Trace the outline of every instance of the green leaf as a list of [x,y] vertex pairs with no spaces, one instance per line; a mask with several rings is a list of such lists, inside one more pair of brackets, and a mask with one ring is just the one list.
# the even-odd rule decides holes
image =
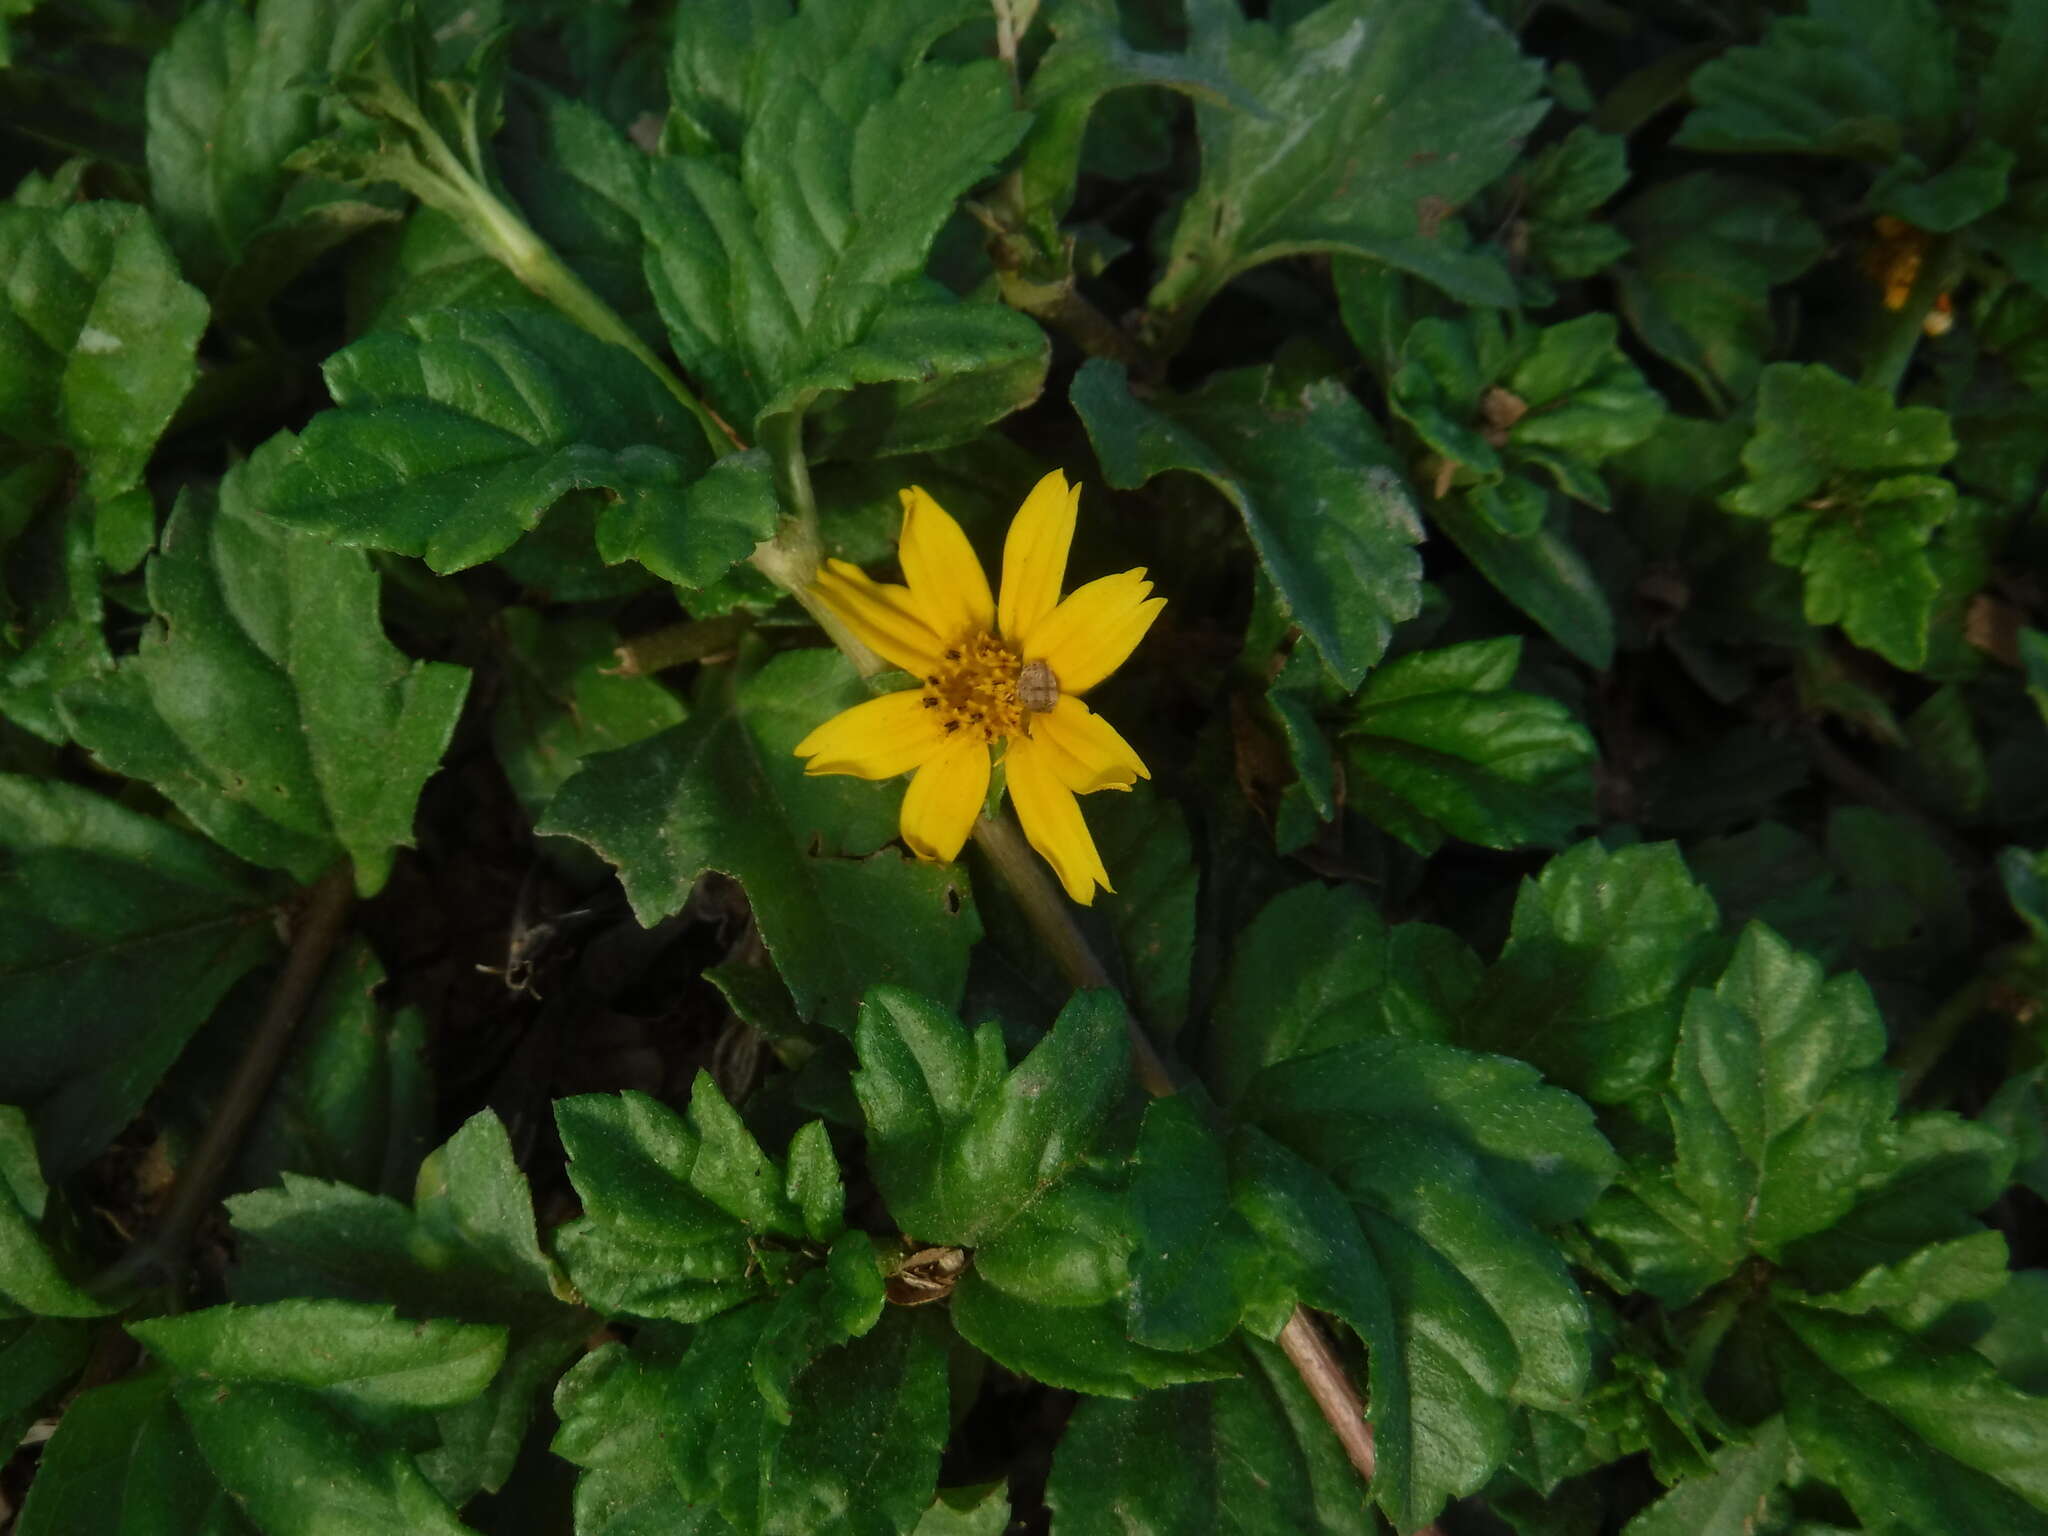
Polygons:
[[758,1303],[699,1328],[678,1360],[613,1344],[590,1355],[565,1377],[557,1393],[557,1453],[585,1468],[576,1493],[579,1532],[811,1532],[896,1533],[910,1528],[931,1500],[947,1423],[946,1350],[930,1317],[893,1308],[861,1337],[801,1361],[787,1411],[777,1416],[759,1394],[747,1354],[778,1311],[801,1310],[806,1293],[799,1291],[774,1304]]
[[837,1182],[823,1179],[814,1135],[794,1148],[787,1170],[766,1156],[705,1073],[700,1072],[693,1088],[688,1121],[643,1094],[591,1095],[556,1101],[556,1116],[585,1215],[559,1232],[554,1242],[582,1296],[602,1310],[684,1322],[701,1322],[779,1282],[792,1263],[793,1245],[829,1242],[842,1227]]
[[1473,507],[1503,534],[1526,537],[1541,525],[1545,499],[1526,481],[1540,471],[1568,495],[1606,511],[1610,498],[1595,466],[1647,438],[1664,412],[1663,402],[1617,345],[1617,324],[1610,315],[1587,315],[1546,328],[1511,331],[1496,313],[1475,310],[1462,321],[1423,318],[1408,332],[1391,385],[1390,404],[1456,472],[1445,486],[1464,487]]
[[1620,1251],[1637,1285],[1676,1307],[1727,1276],[1752,1254],[1777,1262],[1791,1243],[1829,1229],[1852,1208],[1866,1179],[1889,1167],[1896,1086],[1882,1062],[1887,1037],[1862,978],[1850,974],[1825,981],[1821,966],[1757,923],[1744,933],[1713,991],[1694,990],[1686,1003],[1664,1101],[1676,1143],[1673,1162],[1645,1166],[1588,1218],[1592,1232]]
[[1250,1225],[1231,1207],[1228,1169],[1222,1144],[1183,1095],[1173,1095],[1148,1105],[1138,1143],[1131,1195],[1136,1247],[1132,1257],[1129,1331],[1132,1341],[1152,1348],[1202,1350],[1222,1343],[1238,1325],[1252,1273],[1261,1260],[1260,1245]]
[[1680,1484],[1624,1526],[1623,1536],[1751,1536],[1764,1516],[1766,1502],[1787,1475],[1790,1447],[1784,1421],[1776,1416],[1754,1430],[1749,1441],[1727,1444],[1713,1455],[1711,1472]]
[[1519,638],[1503,638],[1408,654],[1373,672],[1341,728],[1348,803],[1420,853],[1432,853],[1447,835],[1493,848],[1561,844],[1578,828],[1593,820],[1592,765],[1597,754],[1591,735],[1558,700],[1509,690],[1522,651]]
[[2004,147],[1980,140],[1964,145],[1960,138],[1968,113],[1955,31],[1928,0],[1809,0],[1805,16],[1774,18],[1758,46],[1731,49],[1692,74],[1689,88],[1696,106],[1674,141],[1683,147],[1713,151],[1805,154],[1848,158],[1885,168],[1876,181],[1874,205],[1929,230],[1959,229],[2003,203],[2011,157]]
[[66,1409],[41,1458],[17,1526],[20,1536],[125,1536],[128,1531],[207,1532],[211,1536],[254,1536],[255,1529],[210,1472],[171,1398],[171,1380],[164,1372],[150,1372],[83,1392]]
[[161,1076],[236,979],[274,951],[266,893],[244,868],[199,839],[71,785],[0,776],[0,838],[8,875],[0,888],[0,1101],[26,1106],[34,1120],[46,1173],[61,1180],[84,1166],[136,1115]]
[[252,12],[221,0],[191,10],[150,63],[146,100],[149,183],[153,204],[186,272],[234,308],[251,308],[251,286],[266,297],[322,250],[374,221],[395,217],[395,210],[287,168],[288,157],[339,123],[330,82],[390,20],[391,5],[262,0]]
[[1927,538],[1956,509],[1956,486],[1922,471],[1949,463],[1957,449],[1945,414],[1927,406],[1895,406],[1888,391],[1855,386],[1826,366],[1773,362],[1757,386],[1757,429],[1742,453],[1748,481],[1719,500],[1731,512],[1772,520],[1772,557],[1806,577],[1806,616],[1819,625],[1838,623],[1857,642],[1909,671],[1927,660],[1927,629],[1940,586],[1927,555]]
[[1937,1530],[1971,1536],[2048,1531],[2048,1458],[2048,1401],[2009,1386],[1978,1354],[1932,1349],[1883,1321],[1842,1316],[1790,1301],[1776,1306],[1773,1346],[1791,1435],[1805,1464],[1841,1489],[1867,1527],[1884,1531]]
[[1632,240],[1632,257],[1616,272],[1622,312],[1643,342],[1689,375],[1717,408],[1746,398],[1754,388],[1763,361],[1777,342],[1778,327],[1770,306],[1771,289],[1802,276],[1823,254],[1823,236],[1793,193],[1778,184],[1700,170],[1653,186],[1620,210],[1616,220]]
[[[646,272],[679,359],[716,408],[751,438],[766,436],[775,417],[825,414],[818,450],[876,455],[956,443],[1037,396],[1049,353],[1043,336],[1028,319],[993,304],[963,304],[922,278],[929,247],[963,192],[990,172],[1016,144],[1030,120],[1011,104],[1000,66],[990,59],[959,65],[922,59],[952,9],[933,4],[874,8],[815,5],[771,28],[741,14],[727,19],[727,31],[679,46],[676,65],[702,103],[684,154],[655,163],[649,191]],[[746,56],[738,40],[752,36],[745,91],[710,83],[711,73]]]
[[237,1164],[236,1186],[259,1189],[277,1183],[285,1170],[393,1194],[410,1189],[419,1160],[429,1146],[434,1094],[424,1059],[427,1025],[424,1013],[414,1006],[392,1007],[385,1000],[386,972],[367,943],[353,938],[340,947],[295,1034],[292,1051],[266,1103],[253,1121]]
[[1310,1531],[1365,1536],[1374,1529],[1356,1473],[1292,1369],[1274,1347],[1247,1340],[1245,1376],[1238,1380],[1147,1393],[1132,1401],[1086,1399],[1069,1422],[1055,1455],[1046,1494],[1058,1530],[1071,1536],[1121,1536],[1138,1529],[1160,1536],[1202,1536],[1225,1530],[1249,1536],[1289,1536]]
[[1674,845],[1653,844],[1608,851],[1590,840],[1551,860],[1537,878],[1522,883],[1508,940],[1459,1032],[1460,1044],[1511,1053],[1538,1064],[1549,1078],[1600,1103],[1616,1103],[1661,1087],[1667,1079],[1689,986],[1717,936],[1719,916],[1711,896],[1692,881]]
[[119,499],[137,488],[158,438],[197,377],[195,349],[209,318],[205,299],[180,279],[174,262],[146,212],[131,203],[96,202],[55,210],[0,206],[0,268],[10,275],[0,298],[0,434],[22,443],[68,448],[86,469],[84,492],[99,508],[98,552],[116,570],[131,569],[153,541],[153,512],[122,529],[107,520]]
[[875,851],[896,834],[898,789],[841,777],[808,777],[792,749],[826,718],[866,696],[849,666],[833,651],[783,652],[720,699],[706,698],[689,721],[629,748],[592,757],[558,794],[539,830],[583,840],[616,865],[636,915],[647,925],[682,908],[702,871],[713,868],[741,880],[766,943],[803,1016],[850,1035],[856,1001],[874,984],[895,981],[952,1002],[964,989],[967,952],[981,930],[961,871]]
[[972,1269],[956,1284],[950,1303],[951,1318],[962,1339],[1002,1366],[1050,1386],[1100,1396],[1130,1399],[1165,1387],[1232,1376],[1238,1368],[1228,1352],[1189,1353],[1148,1348],[1128,1338],[1120,1304],[1104,1303],[1091,1306],[1043,1304],[1002,1289]]
[[1048,19],[1055,38],[1030,74],[1024,98],[1033,120],[1017,156],[1017,201],[1022,217],[1048,247],[1056,241],[1058,224],[1073,201],[1084,158],[1084,141],[1096,108],[1113,92],[1150,87],[1171,89],[1218,108],[1260,114],[1264,109],[1210,62],[1179,54],[1139,51],[1124,41],[1116,8],[1099,0],[1085,0],[1055,9]]
[[710,465],[700,430],[649,371],[623,351],[551,312],[450,310],[413,313],[398,330],[375,332],[332,356],[323,369],[336,408],[319,414],[289,447],[267,510],[293,527],[340,542],[422,556],[439,573],[460,570],[502,553],[573,488],[604,488],[619,497],[598,524],[600,548],[628,542],[621,533],[688,517],[685,488]]
[[1230,8],[1207,8],[1191,53],[1197,62],[1222,72],[1264,109],[1259,115],[1198,103],[1203,176],[1177,217],[1165,266],[1147,304],[1171,332],[1183,333],[1201,307],[1234,276],[1262,262],[1304,252],[1344,252],[1367,256],[1417,274],[1469,303],[1512,304],[1512,285],[1494,261],[1473,256],[1445,235],[1446,215],[1512,165],[1520,140],[1544,114],[1538,63],[1521,56],[1511,36],[1467,0],[1433,0],[1397,5],[1381,0],[1334,0],[1287,26],[1239,20]]
[[663,331],[643,269],[648,158],[591,105],[530,84],[510,100],[506,132],[494,146],[496,162],[516,205],[539,237],[643,340],[658,341]]
[[887,987],[872,991],[862,1008],[855,1040],[862,1064],[853,1081],[868,1127],[870,1167],[898,1228],[924,1242],[973,1247],[984,1265],[993,1252],[1000,1258],[1004,1231],[1088,1159],[1124,1092],[1128,1068],[1125,1013],[1114,993],[1082,992],[1066,1005],[1051,1031],[1014,1070],[1008,1066],[998,1027],[987,1023],[970,1035],[949,1012],[901,988]]
[[[504,1358],[505,1331],[493,1327],[398,1320],[389,1308],[330,1301],[288,1301],[265,1307],[228,1307],[130,1325],[131,1331],[170,1367],[171,1398],[164,1397],[164,1377],[151,1375],[105,1389],[53,1488],[60,1500],[74,1495],[74,1457],[115,1460],[152,1474],[129,1493],[140,1507],[199,1512],[218,1504],[241,1508],[255,1529],[295,1536],[396,1529],[453,1535],[465,1529],[402,1446],[429,1413],[473,1401],[490,1381]],[[95,1522],[68,1530],[115,1529]]]
[[497,615],[506,639],[505,685],[492,716],[492,738],[499,762],[528,813],[538,820],[557,793],[590,755],[634,744],[682,721],[687,712],[681,700],[655,677],[619,672],[620,634],[603,620],[579,617],[545,618],[535,609],[510,606]]
[[62,700],[73,733],[111,769],[152,782],[199,826],[233,852],[309,882],[344,854],[354,861],[358,891],[374,894],[389,876],[395,846],[410,845],[416,798],[449,742],[469,682],[466,670],[444,664],[412,662],[388,642],[380,625],[378,577],[366,556],[282,527],[260,510],[285,449],[274,444],[223,480],[217,505],[201,494],[183,497],[148,573],[149,598],[159,620],[137,655],[109,675],[74,687]]
[[176,1374],[230,1384],[269,1383],[306,1389],[365,1425],[384,1426],[421,1411],[452,1406],[471,1399],[486,1386],[504,1359],[505,1330],[484,1325],[400,1320],[391,1309],[330,1300],[290,1300],[257,1307],[228,1306],[130,1324],[129,1331]]
[[1288,891],[1270,901],[1232,946],[1232,960],[1210,1022],[1210,1084],[1225,1103],[1236,1101],[1264,1066],[1377,1035],[1386,1027],[1380,1009],[1388,994],[1388,930],[1369,899],[1356,886],[1327,887],[1312,883]]
[[226,1203],[241,1242],[233,1289],[238,1299],[264,1301],[309,1295],[395,1302],[414,1312],[518,1323],[556,1314],[554,1269],[539,1247],[529,1192],[503,1125],[486,1110],[473,1117],[419,1165],[411,1211],[399,1201],[342,1184],[287,1172],[280,1187],[231,1196]]
[[1469,497],[1438,498],[1429,508],[1429,521],[1448,537],[1498,591],[1530,617],[1565,650],[1588,666],[1604,672],[1612,665],[1616,640],[1616,621],[1607,598],[1578,547],[1554,528],[1543,527],[1524,535],[1507,535],[1472,507]]
[[1134,398],[1118,366],[1093,358],[1076,375],[1070,396],[1112,487],[1134,489],[1167,470],[1187,470],[1205,477],[1235,506],[1278,596],[1335,676],[1354,689],[1385,652],[1393,626],[1419,612],[1421,568],[1412,548],[1423,537],[1413,504],[1394,470],[1392,453],[1354,397],[1335,381],[1324,380],[1290,391],[1265,367],[1216,375],[1198,395],[1146,405]]
[[1596,217],[1596,211],[1628,182],[1626,139],[1582,124],[1532,157],[1520,177],[1522,198],[1517,239],[1525,239],[1531,264],[1558,278],[1573,279],[1593,276],[1627,253],[1631,245],[1625,233]]
[[[1392,1337],[1371,1342],[1373,1414],[1384,1466],[1374,1494],[1400,1527],[1433,1517],[1446,1498],[1476,1489],[1507,1455],[1514,1404],[1562,1409],[1583,1390],[1591,1361],[1587,1308],[1555,1243],[1537,1230],[1581,1215],[1615,1174],[1615,1158],[1582,1102],[1542,1083],[1527,1065],[1424,1042],[1374,1039],[1282,1062],[1262,1072],[1240,1105],[1241,1113],[1341,1189],[1392,1301]],[[1327,1214],[1309,1232],[1331,1230]]]
[[1006,1483],[997,1483],[961,1488],[941,1488],[933,1502],[912,1530],[911,1536],[1003,1536],[1009,1525],[1012,1509]]
[[0,1313],[60,1318],[100,1316],[113,1309],[89,1296],[72,1280],[39,1230],[44,1215],[47,1193],[27,1116],[16,1107],[0,1105]]
[[610,535],[603,552],[608,560],[636,559],[663,579],[692,590],[712,585],[774,533],[780,519],[780,506],[766,454],[758,449],[724,456],[682,493],[680,508],[665,500],[628,505],[616,519],[599,525],[601,541]]
[[77,1380],[91,1350],[91,1331],[87,1324],[70,1320],[40,1318],[0,1323],[0,1439],[17,1444],[39,1416],[44,1406]]
[[1942,1322],[1954,1308],[1990,1301],[2003,1291],[2011,1278],[2008,1246],[2003,1233],[1988,1230],[1934,1244],[1894,1264],[1874,1266],[1852,1286],[1834,1294],[1807,1298],[1811,1305],[1854,1315],[1878,1313],[1899,1328],[1921,1335]]

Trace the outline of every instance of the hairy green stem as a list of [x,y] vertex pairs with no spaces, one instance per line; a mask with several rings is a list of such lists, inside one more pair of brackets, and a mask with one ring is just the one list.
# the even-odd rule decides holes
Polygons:
[[1906,301],[1881,334],[1879,346],[1863,370],[1860,383],[1895,393],[1922,337],[1925,320],[1932,311],[1938,297],[1952,287],[1960,273],[1962,252],[1959,240],[1954,235],[1937,238],[1925,252],[1915,283]]
[[649,675],[716,656],[729,651],[750,626],[750,620],[745,614],[730,614],[708,619],[683,621],[623,642],[615,649],[616,665],[609,670],[615,675],[627,677]]
[[339,941],[354,896],[353,871],[345,861],[308,889],[284,967],[273,982],[263,1013],[196,1149],[181,1167],[164,1210],[153,1232],[92,1282],[93,1293],[112,1299],[155,1279],[174,1280],[199,1223],[215,1202],[218,1184],[227,1171],[281,1069],[299,1021]]

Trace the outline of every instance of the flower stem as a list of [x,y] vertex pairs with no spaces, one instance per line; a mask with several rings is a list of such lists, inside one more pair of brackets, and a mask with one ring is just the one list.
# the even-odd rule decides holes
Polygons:
[[751,621],[743,614],[731,614],[708,619],[683,621],[627,641],[615,648],[616,665],[608,670],[613,675],[624,677],[644,676],[729,653]]

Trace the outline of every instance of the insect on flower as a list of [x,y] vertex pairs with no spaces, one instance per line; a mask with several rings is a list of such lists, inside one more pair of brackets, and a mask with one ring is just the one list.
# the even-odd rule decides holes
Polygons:
[[913,771],[899,817],[903,841],[921,858],[944,861],[956,858],[988,793],[994,748],[1001,747],[1007,785],[1027,837],[1077,903],[1089,904],[1096,887],[1112,888],[1075,797],[1105,789],[1126,790],[1150,772],[1123,738],[1080,698],[1126,660],[1164,605],[1141,568],[1094,580],[1060,598],[1080,493],[1056,470],[1037,483],[1013,520],[1005,542],[999,601],[959,524],[919,487],[906,488],[900,550],[905,584],[878,583],[846,561],[828,560],[812,589],[819,602],[883,658],[922,679],[921,685],[857,704],[812,731],[795,749],[809,772],[883,779]]

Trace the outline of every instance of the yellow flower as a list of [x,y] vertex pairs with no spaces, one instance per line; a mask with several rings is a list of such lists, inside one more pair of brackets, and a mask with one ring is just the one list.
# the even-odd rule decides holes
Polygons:
[[846,561],[828,560],[813,586],[817,599],[882,658],[922,679],[922,686],[867,700],[824,723],[794,748],[809,772],[883,779],[914,770],[899,821],[904,842],[921,858],[944,861],[956,858],[988,793],[992,748],[1002,743],[1007,787],[1031,845],[1051,864],[1071,898],[1088,905],[1097,886],[1112,889],[1075,797],[1105,789],[1126,790],[1150,773],[1129,745],[1080,698],[1124,662],[1164,606],[1141,568],[1091,582],[1060,598],[1080,493],[1056,470],[1037,483],[1011,524],[1005,543],[1000,601],[959,524],[919,487],[904,490],[900,556],[906,584],[877,583]]

